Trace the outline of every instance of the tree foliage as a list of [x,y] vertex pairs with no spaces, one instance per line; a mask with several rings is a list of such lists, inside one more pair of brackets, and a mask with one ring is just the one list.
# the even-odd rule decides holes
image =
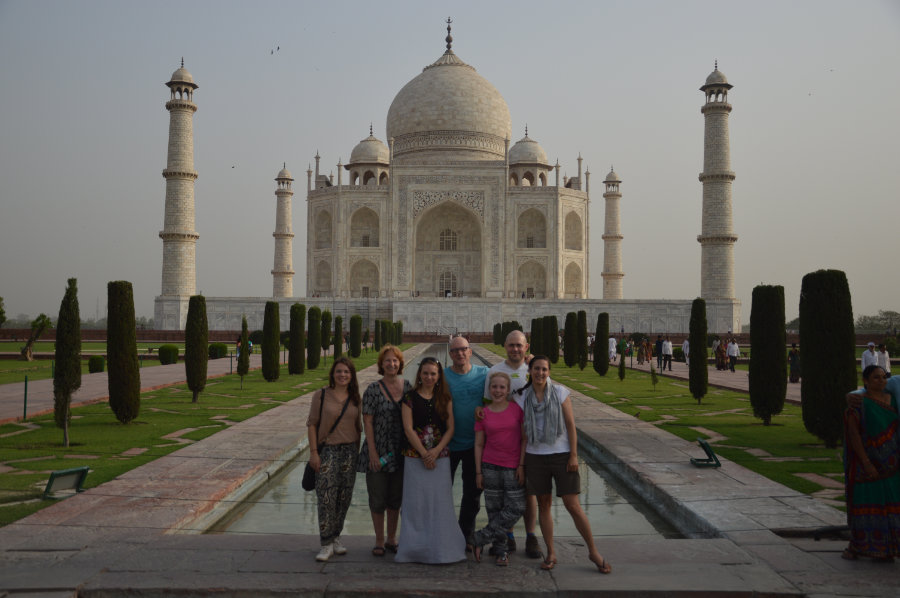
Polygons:
[[542,331],[543,323],[542,318],[532,318],[531,323],[531,330],[529,342],[531,354],[540,355],[545,354],[542,350]]
[[877,315],[861,315],[856,320],[855,329],[861,331],[883,332],[888,331],[893,332],[896,328],[900,327],[900,312],[889,310],[879,310]]
[[192,403],[198,403],[199,394],[205,387],[207,381],[208,361],[208,324],[205,298],[201,295],[195,295],[190,297],[185,329],[185,348],[184,359],[186,376],[188,388],[192,391]]
[[61,302],[57,321],[55,351],[55,365],[53,381],[54,399],[54,418],[56,425],[63,430],[64,447],[69,447],[69,424],[71,420],[71,396],[81,385],[81,339],[79,305],[77,295],[77,279],[70,278],[63,298]]
[[46,314],[40,313],[31,323],[30,328],[31,332],[25,346],[21,351],[21,359],[28,361],[33,361],[33,346],[46,330],[53,325],[50,319]]
[[140,377],[137,351],[135,317],[132,284],[127,281],[110,281],[108,285],[107,318],[108,326],[107,330],[108,378],[109,404],[117,419],[125,425],[138,417],[140,407]]
[[243,381],[243,377],[247,375],[249,371],[249,339],[248,326],[246,316],[242,316],[242,326],[237,364],[237,372],[241,379],[241,388]]
[[598,314],[593,352],[593,365],[594,369],[599,375],[604,376],[607,374],[609,367],[608,342],[609,334],[609,315],[606,311]]
[[578,365],[580,370],[583,370],[587,366],[589,348],[588,345],[587,318],[586,311],[580,309],[577,313],[577,326],[578,360]]
[[749,365],[749,393],[754,415],[762,420],[765,425],[770,425],[772,416],[779,414],[783,410],[787,387],[787,364],[785,356],[786,343],[784,290],[782,286],[759,285],[753,289],[750,322],[750,346],[752,358]]
[[362,319],[361,315],[356,314],[350,317],[350,337],[349,356],[352,358],[356,358],[360,356],[362,351],[361,339],[362,335]]
[[493,337],[492,335],[493,343],[496,345],[502,346],[504,342],[502,338],[501,325],[500,323],[495,323],[493,327]]
[[4,326],[3,325],[7,320],[4,303],[3,297],[0,297],[0,327]]
[[545,355],[550,359],[551,363],[556,364],[559,359],[559,348],[558,321],[556,315],[544,316],[544,325],[542,333],[542,338],[543,348],[546,352]]
[[331,333],[332,315],[329,310],[323,310],[321,316],[320,348],[324,352],[325,358],[324,363],[327,363],[327,352],[331,342]]
[[624,380],[626,376],[626,364],[625,366],[626,361],[623,354],[619,357],[618,364],[618,377],[620,381]]
[[343,320],[342,316],[334,316],[334,330],[333,343],[334,349],[333,358],[336,359],[342,355],[344,341]]
[[306,323],[306,309],[305,305],[298,303],[294,303],[290,309],[290,327],[289,346],[288,369],[289,374],[303,374],[305,369],[305,331],[304,327]]
[[564,344],[563,359],[567,367],[572,367],[577,363],[578,357],[577,322],[577,316],[575,312],[567,312],[565,319],[563,340]]
[[374,335],[373,348],[378,352],[383,344],[381,333],[381,329],[382,329],[380,321],[376,320],[374,323]]
[[802,280],[799,308],[800,324],[802,385],[801,390],[802,415],[805,427],[809,432],[823,440],[827,447],[835,448],[843,437],[843,412],[846,405],[845,394],[857,387],[857,369],[855,347],[855,336],[850,291],[845,273],[838,270],[820,270],[805,275]]
[[266,381],[272,382],[278,379],[280,374],[280,365],[279,361],[280,345],[280,327],[279,304],[275,301],[267,301],[265,305],[262,350],[261,354],[262,364],[262,372],[263,376]]
[[308,324],[307,327],[308,334],[307,339],[307,365],[310,370],[317,369],[320,363],[321,349],[321,312],[318,307],[314,306],[309,308],[307,315]]
[[700,403],[708,390],[708,367],[706,355],[707,335],[706,302],[701,298],[696,298],[692,303],[691,316],[689,326],[689,343],[692,356],[689,366],[689,388],[693,397]]

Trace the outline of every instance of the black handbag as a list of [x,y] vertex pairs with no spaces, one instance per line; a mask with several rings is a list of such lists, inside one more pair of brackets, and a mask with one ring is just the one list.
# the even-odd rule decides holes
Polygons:
[[[315,489],[317,473],[307,461],[304,471],[301,483],[302,490],[311,491]],[[335,421],[328,433],[328,436],[333,432],[346,411],[350,399],[348,398],[344,404],[341,412],[339,416]],[[320,404],[319,417],[318,421],[321,422],[322,413],[324,402],[325,389],[323,387],[320,397]],[[317,439],[319,442],[316,449],[320,451],[325,444],[318,437],[318,423],[317,426]]]

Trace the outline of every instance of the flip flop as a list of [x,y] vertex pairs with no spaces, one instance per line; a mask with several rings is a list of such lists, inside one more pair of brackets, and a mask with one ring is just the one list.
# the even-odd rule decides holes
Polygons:
[[475,562],[481,563],[482,555],[483,547],[481,546],[473,545],[472,552]]
[[385,548],[380,546],[375,546],[372,550],[372,554],[375,556],[383,557],[385,554]]
[[612,570],[611,565],[607,562],[605,558],[601,557],[599,563],[592,561],[596,566],[598,570],[601,574],[610,574]]
[[540,566],[541,569],[548,571],[553,570],[557,562],[555,559],[544,559]]
[[399,545],[396,543],[385,542],[384,548],[393,553],[397,553]]

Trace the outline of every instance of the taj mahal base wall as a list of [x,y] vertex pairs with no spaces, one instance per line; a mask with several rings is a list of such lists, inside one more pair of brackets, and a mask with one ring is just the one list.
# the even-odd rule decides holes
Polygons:
[[[688,333],[692,300],[624,300],[568,299],[550,300],[530,299],[450,298],[443,299],[423,298],[399,299],[395,298],[343,299],[297,297],[275,299],[279,304],[280,330],[289,330],[290,306],[295,303],[305,304],[307,310],[314,305],[343,318],[345,329],[349,329],[349,318],[356,314],[363,317],[363,327],[372,330],[375,320],[403,321],[404,332],[451,334],[490,333],[495,323],[516,320],[528,331],[532,318],[556,314],[562,327],[566,313],[584,310],[587,315],[589,333],[595,329],[598,313],[609,313],[610,332]],[[246,316],[249,330],[262,330],[265,304],[274,299],[264,297],[206,297],[208,326],[210,330],[240,330],[242,316]],[[709,334],[721,334],[741,330],[741,303],[736,300],[707,300],[707,321]],[[162,330],[184,329],[189,297],[160,297],[155,299],[155,327]]]

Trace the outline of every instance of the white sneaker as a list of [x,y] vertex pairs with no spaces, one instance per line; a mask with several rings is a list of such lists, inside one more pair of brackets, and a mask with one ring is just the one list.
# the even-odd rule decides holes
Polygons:
[[341,556],[347,554],[348,550],[341,542],[339,537],[334,540],[332,545],[334,554]]
[[321,562],[327,562],[334,553],[334,545],[330,543],[322,546],[316,557],[316,561]]

